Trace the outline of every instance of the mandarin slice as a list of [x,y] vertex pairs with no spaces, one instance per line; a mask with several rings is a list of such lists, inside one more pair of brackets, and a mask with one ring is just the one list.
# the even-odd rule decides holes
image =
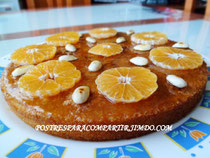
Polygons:
[[56,48],[55,46],[43,44],[44,45],[31,45],[21,48],[17,49],[11,56],[10,59],[11,57],[12,62],[18,65],[38,64],[39,63],[43,61],[48,60],[54,57],[56,53]]
[[156,65],[163,68],[168,69],[176,70],[185,69],[193,69],[197,68],[202,65],[203,61],[202,56],[199,54],[191,50],[186,50],[170,47],[159,47],[150,51],[149,59]]
[[120,67],[118,68],[114,68],[106,70],[99,75],[96,80],[97,87],[99,92],[112,102],[124,102],[126,103],[137,102],[143,99],[147,98],[155,92],[158,87],[157,82],[157,76],[148,69],[140,67]]
[[35,152],[33,153],[32,153],[25,158],[43,158],[43,154],[40,152]]
[[98,39],[102,39],[106,38],[113,37],[117,34],[117,31],[115,29],[111,28],[95,28],[97,29],[93,29],[89,31],[90,36],[91,36]]
[[103,44],[98,44],[90,49],[88,52],[92,54],[99,55],[107,57],[118,54],[120,54],[123,50],[122,46],[114,43],[101,43]]
[[51,36],[46,39],[46,41],[49,45],[50,44],[57,46],[64,46],[68,44],[74,44],[78,42],[80,38],[80,34],[76,32],[61,32],[63,33],[59,33]]
[[18,85],[21,91],[25,94],[29,96],[37,97],[48,96],[53,96],[58,94],[63,91],[67,90],[71,88],[81,79],[81,75],[80,71],[76,69],[76,68],[72,63],[65,61],[64,61],[53,60],[42,63],[41,63],[36,66],[24,75],[22,76],[18,82]]
[[136,33],[131,36],[131,41],[132,41],[138,44],[145,44],[158,45],[162,45],[167,43],[168,39],[166,34],[159,32],[142,32],[140,33]]

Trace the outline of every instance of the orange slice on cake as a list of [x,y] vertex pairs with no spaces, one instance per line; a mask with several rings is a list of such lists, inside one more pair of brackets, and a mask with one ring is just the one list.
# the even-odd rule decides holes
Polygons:
[[119,68],[115,68],[109,69],[103,72],[97,77],[96,81],[97,87],[99,92],[105,96],[106,98],[112,102],[124,102],[126,103],[137,102],[143,99],[145,99],[152,95],[156,90],[158,88],[157,81],[157,76],[148,69],[140,67],[117,67]]
[[11,56],[11,58],[12,62],[18,65],[38,64],[39,63],[43,61],[48,60],[54,57],[56,53],[56,48],[55,46],[43,44],[44,45],[30,45],[16,50]]
[[103,44],[98,44],[90,49],[88,52],[92,54],[99,55],[107,57],[118,54],[120,54],[123,50],[122,46],[114,43],[101,43]]
[[50,44],[57,46],[64,46],[68,44],[74,44],[78,42],[80,38],[80,34],[76,32],[61,32],[63,33],[59,33],[51,36],[46,39],[46,41],[49,45]]
[[63,91],[67,90],[73,87],[81,78],[81,72],[78,70],[76,68],[72,63],[65,61],[64,61],[53,60],[42,63],[39,64],[22,76],[18,82],[18,85],[22,93],[27,94],[25,95],[36,97],[49,96],[53,96],[58,94]]
[[89,31],[90,36],[91,36],[98,39],[102,39],[106,38],[113,37],[117,34],[117,31],[115,29],[109,28],[95,28],[97,29],[93,29]]
[[140,33],[136,33],[131,36],[131,41],[132,41],[138,44],[145,44],[158,45],[162,45],[167,43],[168,39],[166,34],[159,32],[142,32]]
[[170,47],[159,47],[150,51],[149,59],[156,65],[163,68],[168,69],[176,70],[185,69],[193,69],[197,68],[203,64],[203,60],[201,55],[191,50],[186,50]]

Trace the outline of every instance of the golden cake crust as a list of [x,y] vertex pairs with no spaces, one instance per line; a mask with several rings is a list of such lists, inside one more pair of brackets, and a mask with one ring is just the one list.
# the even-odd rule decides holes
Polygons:
[[[148,58],[150,51],[140,52],[133,50],[133,44],[130,40],[130,36],[128,36],[124,33],[117,33],[116,37],[114,37],[107,39],[97,39],[97,43],[108,42],[115,42],[117,37],[125,37],[127,42],[120,43],[124,50],[121,54],[109,57],[98,56],[88,53],[88,51],[93,44],[88,44],[85,39],[89,34],[84,34],[80,39],[79,43],[75,45],[79,50],[73,54],[79,59],[72,62],[82,74],[82,79],[72,88],[55,96],[39,98],[29,98],[22,95],[17,86],[18,77],[14,79],[11,74],[12,72],[17,66],[12,63],[5,69],[2,78],[2,84],[1,88],[6,100],[12,109],[20,118],[33,127],[37,125],[49,125],[53,124],[58,125],[81,125],[85,124],[110,125],[108,124],[115,125],[121,124],[130,125],[153,125],[170,124],[176,122],[187,114],[199,103],[207,81],[207,74],[208,72],[205,61],[202,66],[192,70],[167,70],[156,66],[150,61],[146,67],[158,76],[158,89],[148,98],[135,103],[112,103],[106,99],[103,95],[98,93],[97,87],[95,83],[95,80],[100,73],[107,69],[124,66],[129,67],[136,66],[128,61],[133,57],[140,56]],[[147,133],[150,131],[128,132],[82,132],[76,131],[72,132],[66,131],[65,132],[47,131],[47,133],[61,137],[82,140],[97,141],[123,139],[137,137]],[[90,86],[91,94],[87,102],[77,106],[72,100],[71,95],[76,88],[83,85]],[[188,86],[182,89],[177,88],[169,84],[166,80],[166,75],[173,74],[183,78],[188,84]],[[88,65],[94,60],[98,60],[102,62],[103,66],[101,70],[97,72],[88,72]],[[63,47],[59,47],[58,53],[56,55],[53,59],[58,59],[62,54],[66,54]],[[176,42],[169,41],[165,46],[171,46]]]

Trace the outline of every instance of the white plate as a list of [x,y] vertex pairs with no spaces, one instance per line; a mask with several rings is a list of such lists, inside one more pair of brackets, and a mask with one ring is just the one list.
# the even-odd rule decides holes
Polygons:
[[[36,154],[37,158],[42,155],[46,158],[58,158],[62,157],[67,158],[107,158],[145,158],[149,157],[160,158],[173,158],[181,157],[190,158],[194,157],[201,158],[207,158],[210,154],[209,150],[210,148],[210,116],[210,90],[210,82],[208,82],[207,89],[208,89],[205,93],[200,105],[191,113],[181,120],[173,125],[173,130],[167,133],[161,132],[156,132],[148,135],[133,139],[117,141],[101,142],[89,142],[69,140],[56,137],[36,131],[21,120],[12,112],[10,110],[1,92],[0,93],[0,150],[0,157],[19,158],[24,158],[28,156]],[[4,57],[0,59],[2,66],[6,66],[9,60]],[[201,138],[192,136],[196,133],[200,133]],[[4,68],[0,68],[0,74],[3,69]]]

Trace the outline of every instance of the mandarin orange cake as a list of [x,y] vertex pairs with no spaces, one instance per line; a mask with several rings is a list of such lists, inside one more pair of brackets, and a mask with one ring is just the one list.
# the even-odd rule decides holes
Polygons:
[[[18,49],[12,53],[11,58],[12,63],[4,71],[1,82],[1,88],[6,100],[13,111],[25,122],[34,128],[38,125],[128,125],[168,125],[177,121],[185,116],[199,103],[206,85],[207,79],[207,67],[201,55],[188,48],[188,44],[181,42],[174,42],[168,39],[166,34],[158,32],[142,32],[136,33],[131,30],[125,33],[117,31],[111,28],[98,28],[90,30],[88,34],[80,34],[76,32],[65,32],[56,34],[47,38],[45,44],[39,44],[31,45]],[[149,133],[151,131],[102,131],[82,131],[74,130],[70,131],[66,130],[45,130],[46,133],[64,138],[81,140],[98,141],[124,139],[136,137]]]

